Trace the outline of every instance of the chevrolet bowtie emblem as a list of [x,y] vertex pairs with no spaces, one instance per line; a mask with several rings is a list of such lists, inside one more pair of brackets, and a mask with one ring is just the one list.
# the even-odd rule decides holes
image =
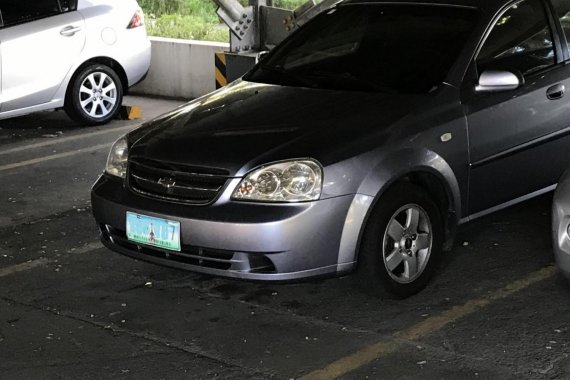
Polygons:
[[176,181],[174,179],[170,178],[161,178],[158,180],[158,184],[164,187],[164,188],[169,189],[175,186],[176,185]]

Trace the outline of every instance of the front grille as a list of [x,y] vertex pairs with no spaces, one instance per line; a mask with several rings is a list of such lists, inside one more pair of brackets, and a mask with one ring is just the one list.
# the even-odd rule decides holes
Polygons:
[[252,273],[275,273],[275,267],[270,259],[265,254],[249,254],[198,247],[186,245],[182,245],[182,252],[175,252],[149,246],[143,246],[128,240],[125,231],[120,230],[107,225],[100,226],[103,239],[117,246],[151,257],[168,260],[173,262],[195,266],[223,270],[231,270],[242,271]]
[[141,158],[131,158],[129,162],[129,185],[132,190],[140,194],[170,201],[197,204],[208,204],[216,198],[224,186],[229,176],[229,172],[221,169],[197,167],[160,162]]

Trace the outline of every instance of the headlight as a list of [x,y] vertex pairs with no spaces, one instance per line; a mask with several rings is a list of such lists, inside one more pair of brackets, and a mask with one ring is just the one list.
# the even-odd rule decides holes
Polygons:
[[105,170],[107,174],[115,176],[122,178],[126,177],[127,166],[128,152],[128,145],[127,141],[125,137],[120,137],[113,145],[109,154],[107,161]]
[[296,160],[266,165],[256,170],[247,175],[241,182],[234,192],[232,199],[237,200],[246,200],[276,202],[289,202],[312,201],[320,199],[322,187],[322,168],[317,162],[310,160]]

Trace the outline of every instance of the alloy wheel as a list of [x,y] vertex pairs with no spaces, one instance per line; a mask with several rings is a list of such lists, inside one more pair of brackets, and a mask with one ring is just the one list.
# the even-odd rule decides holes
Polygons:
[[103,72],[93,72],[85,78],[80,87],[79,95],[80,105],[85,114],[89,115],[90,117],[98,119],[107,117],[115,108],[117,102],[118,94],[117,87],[112,77]]
[[410,204],[402,207],[394,213],[388,224],[383,237],[383,249],[382,256],[385,267],[388,273],[393,280],[399,283],[404,284],[411,283],[419,277],[425,269],[429,260],[432,248],[433,239],[431,222],[428,215],[424,209],[418,205]]

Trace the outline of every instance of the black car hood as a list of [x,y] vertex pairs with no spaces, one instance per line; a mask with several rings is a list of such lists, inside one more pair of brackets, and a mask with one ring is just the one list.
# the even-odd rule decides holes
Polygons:
[[368,133],[377,133],[387,128],[411,112],[423,96],[409,96],[287,87],[238,81],[224,89],[201,98],[143,126],[129,135],[130,141],[135,142],[131,148],[131,157],[140,156],[149,159],[201,167],[225,169],[233,176],[244,175],[243,171],[261,164],[281,159],[308,157],[319,159],[328,152],[333,151],[357,137],[362,138]]

